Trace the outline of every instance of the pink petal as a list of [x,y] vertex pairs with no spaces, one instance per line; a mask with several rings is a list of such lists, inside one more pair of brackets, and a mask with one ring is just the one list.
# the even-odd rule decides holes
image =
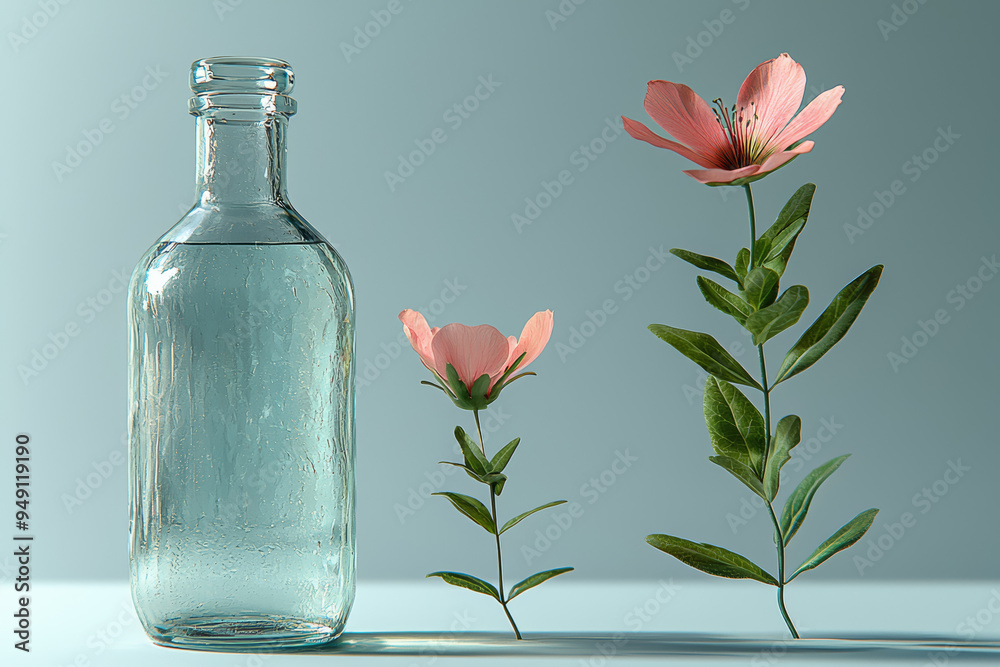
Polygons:
[[693,151],[717,163],[715,156],[723,155],[728,149],[729,143],[722,128],[708,104],[686,85],[659,80],[648,82],[645,108],[648,114],[677,141],[687,146]]
[[786,151],[777,152],[768,157],[762,164],[760,169],[760,173],[766,173],[777,169],[798,155],[810,152],[814,146],[814,141],[805,141],[794,148]]
[[694,178],[703,184],[716,183],[728,183],[738,179],[756,174],[762,168],[758,165],[749,165],[749,166],[734,170],[716,169],[692,170],[686,170],[683,172]]
[[717,166],[715,162],[703,156],[680,144],[661,137],[650,130],[640,122],[622,116],[624,129],[634,138],[651,144],[658,147],[671,150],[703,167],[709,168]]
[[510,353],[509,343],[507,338],[491,325],[481,325],[472,327],[452,322],[441,329],[433,336],[432,349],[436,372],[443,378],[447,378],[447,364],[452,364],[460,378],[470,389],[476,380],[485,373],[492,377],[502,372]]
[[742,112],[744,121],[753,123],[753,114],[757,116],[755,125],[752,124],[754,134],[762,138],[764,143],[781,132],[799,108],[804,94],[806,79],[804,69],[787,54],[781,54],[778,58],[766,61],[753,70],[742,84],[737,101],[737,116]]
[[522,353],[526,356],[515,369],[515,373],[522,372],[543,350],[550,338],[554,324],[552,310],[539,311],[529,319],[522,331],[516,347],[510,354],[507,365],[513,364]]
[[824,124],[832,115],[841,101],[844,90],[843,86],[838,86],[819,95],[802,110],[788,125],[773,142],[778,148],[785,148],[807,136]]
[[761,165],[752,165],[736,170],[724,170],[720,169],[704,170],[688,170],[684,172],[704,184],[729,183],[738,179],[750,176],[758,176],[762,177],[768,173],[777,169],[798,155],[811,151],[814,145],[813,141],[806,141],[787,151],[777,152],[768,157]]
[[404,332],[414,349],[418,354],[423,364],[429,369],[434,370],[434,364],[431,343],[434,334],[438,329],[431,330],[422,314],[414,310],[406,309],[399,314],[399,318],[403,325]]

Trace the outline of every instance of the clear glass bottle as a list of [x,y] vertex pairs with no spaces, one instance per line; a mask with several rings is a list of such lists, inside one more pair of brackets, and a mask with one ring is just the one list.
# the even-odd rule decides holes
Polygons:
[[192,648],[242,650],[323,643],[339,636],[353,602],[355,585],[354,294],[347,266],[334,249],[289,203],[285,183],[285,130],[297,104],[290,96],[294,73],[280,60],[229,57],[200,60],[192,65],[190,110],[197,124],[197,201],[193,208],[149,249],[135,268],[129,288],[129,460],[131,592],[139,617],[154,643]]

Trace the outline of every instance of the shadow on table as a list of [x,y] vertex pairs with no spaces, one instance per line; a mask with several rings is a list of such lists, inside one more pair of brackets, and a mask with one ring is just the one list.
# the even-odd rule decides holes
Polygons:
[[949,638],[915,636],[871,637],[858,636],[800,640],[669,633],[572,634],[548,633],[527,633],[521,642],[505,633],[459,633],[344,633],[335,643],[296,652],[349,655],[462,656],[576,657],[583,658],[687,656],[692,657],[746,656],[772,660],[781,656],[863,658],[876,660],[923,659],[933,664],[942,664],[952,657],[961,656],[963,660],[979,658],[1000,663],[1000,641],[970,642]]

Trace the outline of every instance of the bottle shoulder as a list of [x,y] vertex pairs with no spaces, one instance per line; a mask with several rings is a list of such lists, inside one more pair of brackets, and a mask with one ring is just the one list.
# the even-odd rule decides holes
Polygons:
[[193,207],[172,227],[158,239],[157,244],[166,242],[177,243],[245,244],[328,243],[325,238],[296,211],[290,205],[264,204],[236,205],[207,205],[199,203]]
[[170,271],[172,276],[183,269],[196,270],[200,263],[222,257],[257,257],[268,263],[305,260],[324,270],[353,308],[354,294],[353,282],[346,263],[341,255],[324,237],[293,209],[279,206],[229,206],[211,207],[196,205],[149,247],[137,263],[132,275],[130,291],[147,281],[150,273],[160,275]]

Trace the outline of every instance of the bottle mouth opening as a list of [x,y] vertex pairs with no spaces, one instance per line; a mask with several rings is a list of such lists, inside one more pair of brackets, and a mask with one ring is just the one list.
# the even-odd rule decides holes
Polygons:
[[197,60],[191,65],[190,86],[194,95],[189,101],[189,113],[198,116],[209,116],[231,120],[259,120],[265,117],[279,115],[287,118],[297,111],[296,101],[288,95],[294,87],[294,74],[290,65],[285,61],[269,58],[224,56]]

